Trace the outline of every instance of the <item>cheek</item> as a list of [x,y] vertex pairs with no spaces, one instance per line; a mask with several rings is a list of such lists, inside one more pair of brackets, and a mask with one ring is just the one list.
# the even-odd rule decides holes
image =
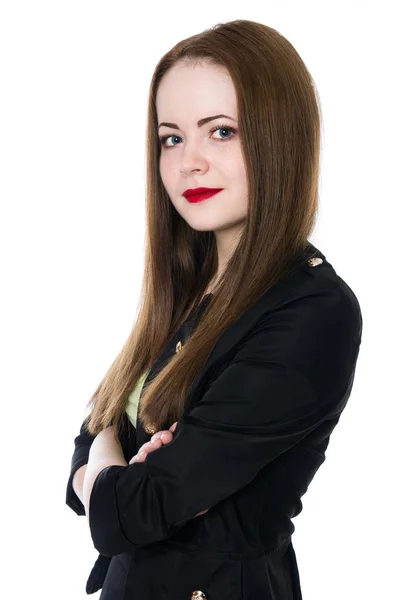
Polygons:
[[170,174],[170,170],[167,167],[166,162],[164,158],[160,158],[159,165],[159,170],[161,179],[165,187],[168,189],[169,185]]
[[232,190],[236,192],[241,196],[246,195],[248,187],[247,184],[247,179],[245,167],[240,161],[232,164],[229,170],[228,177],[230,182],[229,184]]
[[162,154],[159,161],[159,166],[160,176],[164,185],[167,190],[171,190],[171,187],[173,187],[174,182],[176,179],[174,168],[170,160],[166,156]]
[[224,160],[225,168],[226,171],[230,180],[231,181],[242,188],[247,185],[246,180],[246,169],[243,155],[240,148],[235,147],[231,155]]

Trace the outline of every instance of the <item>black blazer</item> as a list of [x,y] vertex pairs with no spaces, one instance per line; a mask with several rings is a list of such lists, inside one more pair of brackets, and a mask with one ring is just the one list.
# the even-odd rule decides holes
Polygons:
[[[329,440],[351,393],[362,334],[362,317],[359,303],[354,293],[317,248],[311,244],[306,252],[301,254],[290,272],[237,320],[221,337],[193,383],[183,418],[178,422],[172,442],[149,454],[144,463],[135,463],[126,467],[115,465],[104,468],[97,476],[91,494],[89,527],[94,546],[100,553],[87,582],[87,594],[102,588],[101,600],[121,600],[128,598],[178,600],[258,600],[262,598],[278,600],[300,600],[302,596],[296,558],[291,539],[295,528],[291,520],[302,511],[301,499],[324,459]],[[76,437],[67,489],[66,504],[79,515],[85,515],[84,507],[72,488],[72,479],[76,470],[87,462],[92,439],[81,425],[80,434]],[[160,355],[146,381],[150,381],[175,350],[177,342],[187,340],[207,301],[207,296],[196,313],[191,315]],[[120,442],[127,462],[152,435],[146,433],[139,421]],[[208,508],[206,514],[194,516]]]

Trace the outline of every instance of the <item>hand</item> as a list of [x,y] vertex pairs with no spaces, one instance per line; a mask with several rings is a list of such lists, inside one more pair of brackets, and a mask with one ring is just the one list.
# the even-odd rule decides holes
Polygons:
[[142,446],[137,454],[133,456],[129,462],[130,465],[136,462],[143,462],[146,460],[147,454],[159,448],[164,444],[167,444],[171,442],[177,425],[177,421],[167,430],[161,430],[157,432],[152,436],[150,441],[146,443]]
[[[171,442],[177,425],[177,421],[167,430],[162,430],[154,434],[149,442],[145,443],[141,448],[137,454],[133,456],[129,463],[130,464],[137,462],[144,462],[147,456],[147,454],[159,448],[164,444],[167,444]],[[211,507],[196,514],[193,518],[201,515],[206,513]]]

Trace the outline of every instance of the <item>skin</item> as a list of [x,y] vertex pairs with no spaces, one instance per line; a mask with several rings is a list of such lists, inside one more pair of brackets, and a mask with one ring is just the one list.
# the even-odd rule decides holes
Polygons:
[[[86,515],[89,515],[90,496],[95,480],[102,469],[108,466],[113,465],[128,466],[123,454],[122,447],[119,440],[114,438],[114,426],[109,426],[100,432],[93,441],[90,448],[88,461],[83,478],[82,499],[85,509]],[[130,460],[129,464],[133,464],[133,462],[144,462],[148,453],[155,450],[165,443],[172,441],[173,435],[177,422],[175,422],[168,431],[161,431],[155,433],[150,441],[142,446],[138,453]],[[78,495],[80,498],[80,491],[77,484]],[[153,444],[150,443],[153,439]]]
[[[121,445],[119,441],[114,439],[114,430],[112,425],[101,431],[96,437],[93,442],[90,450],[88,464],[84,474],[83,488],[82,493],[82,500],[85,508],[85,512],[89,521],[89,514],[90,496],[95,480],[102,469],[108,466],[113,465],[128,466],[124,458]],[[177,424],[176,422],[167,430],[162,430],[154,434],[149,442],[145,443],[141,448],[137,454],[133,456],[129,463],[140,462],[144,462],[149,453],[172,441]],[[194,515],[192,518],[205,514],[210,507]]]
[[143,462],[146,460],[147,454],[159,448],[164,444],[167,444],[171,442],[173,438],[173,434],[176,428],[177,422],[176,422],[167,430],[161,430],[157,432],[151,437],[150,441],[142,445],[138,453],[132,457],[128,464],[132,464],[135,462]]
[[[151,440],[143,445],[142,446],[137,455],[134,456],[129,462],[129,464],[133,464],[135,462],[144,462],[148,454],[149,453],[159,448],[164,444],[167,444],[171,442],[177,425],[177,421],[167,430],[162,430],[156,433],[152,436]],[[208,511],[210,507],[196,514],[193,518],[200,515],[204,514]]]
[[[228,71],[223,68],[207,65],[177,63],[162,79],[157,93],[156,104],[158,123],[167,122],[179,125],[173,128],[162,125],[159,129],[159,137],[169,136],[161,149],[159,167],[162,181],[172,203],[183,219],[193,228],[199,231],[214,231],[218,254],[218,271],[214,281],[218,280],[237,244],[247,216],[248,206],[248,190],[245,167],[238,129],[236,92]],[[199,187],[224,188],[220,193],[200,203],[189,203],[182,194],[187,188]],[[197,122],[200,118],[222,114],[233,118],[219,118],[198,127]],[[211,132],[218,124],[233,128],[236,132],[223,128]]]
[[[238,128],[237,100],[233,83],[226,69],[205,64],[189,64],[182,62],[173,66],[161,80],[156,99],[157,123],[165,122],[174,123],[177,127],[162,125],[159,129],[159,137],[168,136],[165,145],[161,145],[159,168],[162,181],[170,199],[178,213],[194,229],[200,231],[214,231],[218,256],[218,270],[207,291],[218,281],[239,241],[248,213],[248,190],[245,166]],[[108,427],[97,435],[90,450],[89,459],[84,475],[82,496],[87,515],[92,487],[99,472],[108,465],[127,466],[120,443],[113,438],[113,429]],[[172,441],[176,423],[169,430],[155,433],[150,442],[146,443],[128,464],[145,461],[149,453]],[[200,203],[189,203],[182,194],[188,188],[200,187],[224,188],[220,193]],[[198,128],[197,121],[203,118],[222,114],[232,118],[223,117],[210,121]],[[208,508],[197,515],[204,514]],[[220,125],[216,131],[211,130]]]

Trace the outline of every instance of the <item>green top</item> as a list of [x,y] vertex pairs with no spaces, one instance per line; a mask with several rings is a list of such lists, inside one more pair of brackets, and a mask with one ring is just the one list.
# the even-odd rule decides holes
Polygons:
[[[136,385],[128,397],[125,409],[129,419],[133,426],[136,427],[137,417],[138,404],[142,389],[146,378],[150,371],[150,369],[142,375],[137,382]],[[200,303],[198,308],[190,315],[185,323],[187,323],[192,316],[198,314],[198,310],[204,306],[205,301],[209,299],[213,295],[211,291],[203,297]]]
[[138,404],[141,392],[146,378],[150,371],[149,370],[143,374],[137,382],[136,386],[130,394],[128,398],[125,410],[130,420],[134,427],[136,427]]

